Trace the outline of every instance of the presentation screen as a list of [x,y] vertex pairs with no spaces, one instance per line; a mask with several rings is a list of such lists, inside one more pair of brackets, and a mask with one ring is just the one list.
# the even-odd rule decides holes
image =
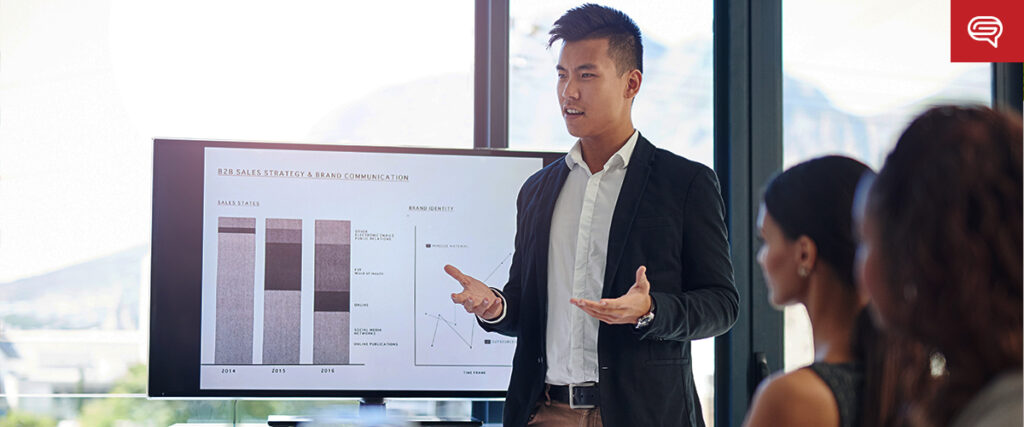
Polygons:
[[516,339],[483,331],[470,314],[449,298],[462,287],[442,270],[449,263],[499,289],[506,282],[513,252],[517,191],[525,180],[560,154],[485,150],[361,147],[170,140],[155,140],[151,302],[150,397],[500,397],[507,388]]

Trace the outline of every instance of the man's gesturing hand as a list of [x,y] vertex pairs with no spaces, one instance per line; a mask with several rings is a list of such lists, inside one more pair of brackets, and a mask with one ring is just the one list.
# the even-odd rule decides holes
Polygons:
[[478,280],[470,276],[464,274],[454,266],[450,265],[444,267],[445,272],[458,281],[463,286],[463,291],[459,293],[455,293],[451,294],[452,302],[463,305],[467,312],[472,313],[485,320],[493,320],[499,317],[503,310],[502,300],[485,284]]
[[589,315],[609,324],[636,324],[639,317],[646,315],[651,310],[650,284],[646,276],[646,266],[640,266],[636,273],[636,282],[622,297],[611,299],[602,299],[598,301],[592,301],[584,299],[570,299],[571,303],[579,307]]

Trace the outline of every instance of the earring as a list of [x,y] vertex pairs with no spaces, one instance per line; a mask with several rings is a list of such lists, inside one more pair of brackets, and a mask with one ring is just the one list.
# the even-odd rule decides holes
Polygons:
[[903,288],[903,298],[905,302],[912,303],[916,301],[917,295],[917,288],[912,284],[905,284]]
[[801,278],[805,278],[808,277],[809,273],[808,269],[804,266],[800,266],[798,269],[798,274]]

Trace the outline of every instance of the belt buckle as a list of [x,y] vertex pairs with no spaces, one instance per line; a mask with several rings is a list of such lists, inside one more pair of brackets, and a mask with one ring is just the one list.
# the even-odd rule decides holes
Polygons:
[[568,384],[569,392],[569,405],[571,409],[589,409],[597,407],[593,404],[589,405],[576,404],[576,396],[575,389],[578,387],[582,388],[585,387],[592,387],[597,384],[593,382],[585,382],[578,384]]

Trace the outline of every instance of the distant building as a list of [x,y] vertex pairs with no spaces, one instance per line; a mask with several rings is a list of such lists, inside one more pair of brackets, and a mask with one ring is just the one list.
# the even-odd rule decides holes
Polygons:
[[137,247],[128,250],[42,275],[0,285],[0,298],[6,302],[0,309],[0,373],[0,384],[4,397],[0,402],[0,410],[14,409],[74,418],[83,400],[78,398],[62,399],[53,394],[109,393],[117,381],[125,375],[130,367],[147,361],[148,329],[149,261],[148,247]]

